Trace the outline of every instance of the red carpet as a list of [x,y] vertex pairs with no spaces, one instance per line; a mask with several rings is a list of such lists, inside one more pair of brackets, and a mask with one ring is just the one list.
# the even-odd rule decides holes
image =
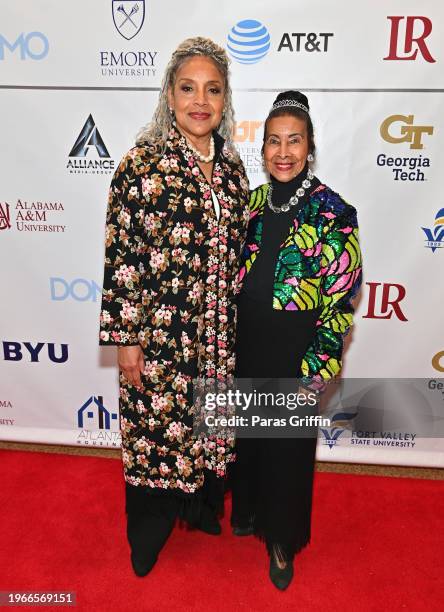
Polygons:
[[[142,580],[133,575],[125,535],[121,465],[119,460],[78,456],[0,450],[2,472],[1,497],[1,535],[0,590],[76,591],[78,611],[196,611],[227,612],[240,610],[269,611],[287,610],[340,612],[400,610],[428,611],[443,610],[444,510],[444,482],[321,473],[316,475],[312,544],[296,558],[294,582],[285,593],[278,592],[267,579],[268,563],[263,546],[253,538],[235,538],[230,532],[227,512],[221,538],[176,528],[152,572]],[[38,610],[59,609],[40,606]]]

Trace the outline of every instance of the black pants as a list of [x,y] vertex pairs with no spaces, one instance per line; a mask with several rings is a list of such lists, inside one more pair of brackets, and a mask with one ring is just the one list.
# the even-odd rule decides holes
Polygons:
[[[275,545],[291,558],[310,541],[313,479],[317,438],[307,438],[279,438],[237,439],[236,444],[237,461],[231,466],[230,476],[233,504],[231,521],[233,526],[246,527],[252,525],[255,534],[265,541],[269,552]],[[238,378],[268,378],[267,391],[279,390],[279,379],[295,379],[295,393],[302,358],[314,335],[317,311],[297,312],[273,311],[271,306],[254,301],[243,295],[238,302],[238,327],[236,347],[236,374]]]

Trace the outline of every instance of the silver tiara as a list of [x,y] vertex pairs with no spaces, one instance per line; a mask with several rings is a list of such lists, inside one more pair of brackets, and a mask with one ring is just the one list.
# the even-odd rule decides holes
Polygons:
[[295,107],[300,108],[306,112],[307,114],[309,113],[309,109],[303,104],[299,102],[292,99],[285,99],[274,103],[272,107],[270,112],[283,107]]

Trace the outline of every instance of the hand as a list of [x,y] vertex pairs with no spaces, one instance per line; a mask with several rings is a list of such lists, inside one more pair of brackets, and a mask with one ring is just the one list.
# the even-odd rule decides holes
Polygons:
[[135,345],[126,347],[118,346],[118,362],[119,368],[129,383],[137,388],[142,388],[141,374],[145,368],[145,364],[144,355],[140,345]]

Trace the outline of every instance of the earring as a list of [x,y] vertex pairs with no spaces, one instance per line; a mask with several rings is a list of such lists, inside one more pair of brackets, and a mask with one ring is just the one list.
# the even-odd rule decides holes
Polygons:
[[307,157],[308,162],[312,162],[314,161],[314,157],[310,152],[309,155]]

